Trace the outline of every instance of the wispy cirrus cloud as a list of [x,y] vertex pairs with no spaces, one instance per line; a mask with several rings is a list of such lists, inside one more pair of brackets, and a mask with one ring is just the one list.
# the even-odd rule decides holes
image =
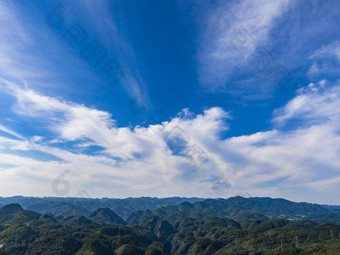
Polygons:
[[0,28],[2,32],[0,36],[0,72],[2,77],[5,77],[19,80],[34,79],[46,77],[47,73],[39,72],[44,65],[48,66],[38,54],[33,55],[29,50],[35,48],[38,35],[38,31],[29,25],[25,24],[20,17],[19,11],[16,7],[18,5],[14,2],[1,2],[0,5],[1,10],[0,13]]
[[246,61],[246,57],[252,53],[256,47],[262,44],[267,45],[270,31],[276,24],[276,20],[288,9],[292,1],[288,0],[272,1],[252,1],[244,0],[240,2],[221,3],[215,10],[210,12],[207,16],[207,26],[203,29],[204,37],[198,51],[199,69],[199,74],[200,82],[207,88],[211,90],[222,89],[226,87],[233,82],[232,75],[242,70],[247,70],[251,69],[249,65]]
[[0,124],[0,131],[2,131],[15,137],[20,139],[24,139],[24,138],[23,136],[19,134],[14,131],[11,130],[4,126]]
[[127,37],[125,23],[113,15],[112,10],[113,6],[112,2],[106,0],[98,2],[94,6],[91,1],[85,0],[80,4],[77,2],[63,2],[61,13],[69,25],[75,22],[78,24],[84,24],[84,30],[90,29],[93,33],[91,36],[95,38],[99,43],[108,53],[110,57],[115,57],[122,68],[123,75],[119,82],[124,88],[126,92],[135,102],[140,108],[152,107],[151,102],[148,96],[147,88],[141,75],[136,67],[135,53],[130,43],[128,42]]
[[[0,36],[0,74],[3,78],[17,82],[30,82],[35,89],[47,91],[58,91],[68,91],[71,95],[79,87],[79,83],[94,86],[90,83],[101,85],[106,90],[110,85],[99,71],[90,67],[88,63],[82,59],[81,53],[70,46],[64,38],[64,34],[75,24],[80,24],[88,35],[88,44],[95,39],[107,52],[107,59],[116,59],[124,71],[123,77],[119,80],[125,94],[134,100],[138,107],[146,108],[151,107],[152,103],[148,97],[148,92],[142,77],[136,67],[134,50],[126,39],[124,24],[117,28],[116,19],[110,11],[111,5],[110,1],[102,1],[92,6],[87,0],[81,4],[77,2],[63,2],[53,1],[36,7],[32,2],[0,2],[1,11],[0,16],[0,28],[2,32]],[[59,3],[61,7],[57,14],[64,20],[62,29],[52,29],[46,22],[47,17]],[[102,22],[104,18],[106,22]]]
[[312,59],[319,58],[323,58],[327,57],[334,56],[340,61],[340,41],[336,41],[322,47],[313,53],[310,57]]
[[307,76],[312,80],[314,80],[320,77],[328,76],[329,77],[337,77],[340,70],[339,66],[340,58],[340,41],[335,41],[331,43],[323,46],[314,51],[310,54],[309,58],[312,62],[312,63],[308,70]]

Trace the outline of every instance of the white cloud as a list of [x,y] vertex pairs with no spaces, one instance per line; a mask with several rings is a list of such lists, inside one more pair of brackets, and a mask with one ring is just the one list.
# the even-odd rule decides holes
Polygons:
[[[102,182],[107,191],[102,190],[102,185],[97,183],[95,190],[101,190],[100,195],[113,190],[122,196],[127,192],[135,192],[140,189],[150,195],[150,189],[158,189],[159,194],[169,195],[169,184],[171,192],[176,192],[178,196],[183,192],[189,192],[184,187],[179,189],[174,182],[183,182],[178,176],[182,174],[181,169],[188,172],[194,179],[206,179],[213,173],[208,172],[199,175],[189,168],[194,162],[187,157],[196,157],[191,150],[185,150],[185,155],[173,155],[165,142],[162,138],[178,126],[185,131],[184,136],[189,137],[188,146],[201,146],[205,142],[200,140],[203,135],[210,139],[216,139],[226,128],[222,120],[229,116],[221,108],[214,108],[207,110],[202,114],[190,119],[176,118],[161,125],[155,125],[147,127],[137,127],[132,130],[124,127],[119,128],[115,126],[110,114],[102,111],[47,96],[41,95],[30,89],[23,89],[12,83],[8,83],[7,91],[17,99],[17,103],[13,108],[16,113],[44,122],[47,129],[54,132],[55,141],[46,141],[42,138],[36,139],[36,137],[11,146],[7,145],[7,149],[11,150],[15,149],[24,151],[37,150],[54,155],[67,163],[54,163],[59,167],[49,174],[55,176],[61,171],[61,167],[71,169],[71,174],[78,175],[79,183]],[[57,149],[59,142],[75,141],[80,144],[79,149],[84,145],[84,139],[92,141],[87,144],[102,146],[104,154],[97,156],[78,155],[66,150]],[[42,169],[36,169],[37,179],[41,174]],[[20,172],[21,176],[26,176],[28,172]],[[22,166],[18,164],[19,168],[23,171]]]
[[[340,41],[335,41],[331,43],[326,45],[325,45],[320,48],[316,50],[311,54],[309,55],[309,59],[311,59],[312,63],[307,72],[307,77],[312,80],[318,79],[320,77],[327,75],[327,77],[337,77],[340,70],[338,63],[340,60]],[[333,59],[337,59],[334,63]]]
[[0,130],[11,135],[20,139],[24,139],[24,137],[17,133],[11,130],[0,124]]
[[65,19],[71,21],[76,17],[82,24],[86,24],[85,30],[92,28],[96,33],[100,42],[109,53],[111,57],[115,57],[121,66],[124,74],[120,81],[128,94],[134,100],[138,107],[145,108],[146,106],[150,107],[151,103],[148,97],[147,88],[144,83],[143,79],[136,67],[136,63],[134,50],[130,43],[126,39],[127,35],[123,33],[126,30],[118,27],[122,25],[121,20],[114,16],[111,11],[113,2],[105,0],[98,2],[94,5],[92,1],[86,0],[80,4],[77,2],[64,2],[64,9]]
[[[65,21],[64,27],[60,30],[50,28],[44,19],[55,6],[45,3],[41,9],[34,7],[28,3],[2,2],[0,4],[0,49],[0,74],[3,78],[17,82],[26,81],[34,85],[37,90],[51,91],[53,86],[54,94],[56,90],[65,91],[73,90],[64,84],[70,84],[76,79],[78,83],[92,84],[88,81],[99,83],[105,82],[108,89],[110,83],[104,81],[105,75],[100,73],[81,58],[80,53],[73,49],[63,38],[61,31],[69,29],[73,23],[87,24],[83,28],[89,34],[89,38],[96,39],[108,53],[105,62],[111,59],[116,59],[122,67],[124,75],[119,81],[128,95],[139,106],[144,108],[152,106],[143,80],[135,66],[134,52],[129,42],[125,39],[125,35],[116,27],[115,19],[110,12],[110,1],[101,1],[94,5],[87,1],[82,4],[75,2],[63,2],[62,17]],[[43,7],[52,8],[46,11]],[[45,81],[49,81],[49,87]],[[32,10],[28,14],[27,10]]]
[[[14,108],[17,113],[37,120],[43,118],[46,122],[46,128],[54,132],[56,141],[49,141],[41,137],[34,137],[24,140],[0,139],[0,165],[10,165],[1,171],[2,184],[6,186],[7,195],[17,194],[19,186],[21,194],[32,195],[54,195],[50,184],[66,169],[71,170],[65,177],[70,184],[73,192],[84,189],[93,196],[173,196],[177,195],[213,197],[234,195],[244,189],[253,196],[267,195],[284,197],[289,199],[337,203],[336,197],[323,198],[328,194],[338,194],[336,188],[340,175],[340,150],[339,101],[340,85],[329,86],[328,82],[322,81],[315,84],[310,84],[298,91],[297,96],[276,112],[273,122],[281,127],[295,119],[313,121],[313,125],[298,125],[287,131],[279,128],[244,136],[223,138],[229,127],[225,120],[232,117],[222,109],[217,107],[206,110],[201,114],[195,115],[186,109],[176,117],[166,122],[146,127],[137,126],[133,129],[117,126],[109,113],[58,99],[41,95],[30,89],[24,89],[12,84],[9,92],[18,100]],[[39,159],[15,154],[19,150],[28,152],[33,150],[50,154],[60,159],[44,162]],[[180,153],[174,153],[165,141],[170,131],[172,138],[187,139],[184,148]],[[215,178],[222,178],[232,185],[232,190],[225,193],[214,191]],[[61,142],[75,141],[79,152],[59,146]],[[89,154],[82,150],[93,145],[97,145],[103,148],[102,152]],[[195,164],[194,160],[202,160],[200,167],[195,170],[191,166]],[[35,191],[24,182],[32,182],[38,191]],[[201,149],[207,157],[203,159],[199,153]],[[314,191],[314,196],[308,196],[307,191]],[[196,152],[192,154],[195,145]]]
[[296,119],[303,120],[306,126],[314,122],[321,123],[329,120],[333,120],[334,124],[338,120],[340,111],[340,103],[339,99],[340,91],[340,86],[335,86],[325,87],[326,82],[323,80],[316,84],[311,83],[305,88],[298,90],[298,94],[295,98],[290,101],[281,109],[276,110],[276,115],[272,122],[280,124],[289,120]]
[[[225,86],[225,82],[229,82],[229,77],[235,70],[232,68],[239,67],[245,68],[246,64],[245,58],[258,46],[267,43],[269,33],[275,24],[276,19],[280,17],[287,9],[291,1],[287,0],[272,1],[268,0],[264,1],[258,1],[245,0],[232,4],[228,3],[223,6],[219,6],[217,10],[209,14],[206,22],[208,25],[203,31],[203,39],[198,52],[198,59],[200,63],[199,75],[201,83],[205,86],[213,90],[217,88]],[[246,35],[243,37],[237,40],[237,35]],[[244,38],[246,43],[240,43]]]
[[340,61],[340,41],[336,41],[334,42],[329,44],[322,47],[313,53],[310,57],[312,59],[321,58],[325,57],[334,56]]

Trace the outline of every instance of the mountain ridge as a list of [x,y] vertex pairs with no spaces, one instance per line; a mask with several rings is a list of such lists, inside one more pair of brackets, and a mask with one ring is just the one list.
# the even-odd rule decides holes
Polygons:
[[[303,218],[294,220],[290,219],[280,218],[282,211],[299,213],[303,212],[316,213],[331,212],[335,214],[339,214],[337,209],[331,209],[323,208],[318,205],[300,204],[289,201],[257,198],[249,199],[237,197],[228,200],[220,199],[210,199],[193,203],[186,202],[152,210],[137,211],[131,215],[137,214],[136,221],[124,227],[117,219],[124,221],[109,208],[99,208],[88,216],[80,215],[62,218],[23,209],[19,204],[10,204],[0,208],[4,214],[0,216],[0,255],[15,254],[19,255],[32,254],[52,254],[101,255],[105,254],[112,255],[118,254],[131,255],[143,254],[150,255],[188,255],[257,254],[265,255],[320,254],[340,254],[340,244],[337,238],[340,233],[340,224],[320,224]],[[237,220],[227,217],[223,217],[223,213],[228,214],[242,216],[242,220]],[[260,214],[256,214],[260,206],[267,206],[267,210]],[[272,209],[272,215],[280,217],[270,219],[268,213]],[[259,216],[267,218],[258,220]]]

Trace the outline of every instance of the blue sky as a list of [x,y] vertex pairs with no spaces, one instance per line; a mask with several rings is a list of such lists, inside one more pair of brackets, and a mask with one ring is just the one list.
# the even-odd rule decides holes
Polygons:
[[227,1],[155,1],[105,1],[14,1],[0,3],[0,131],[0,195],[63,196],[76,196],[83,190],[89,197],[169,196],[228,197],[236,195],[281,197],[297,201],[339,204],[340,164],[340,85],[338,76],[340,69],[340,41],[339,4],[334,1],[255,0]]

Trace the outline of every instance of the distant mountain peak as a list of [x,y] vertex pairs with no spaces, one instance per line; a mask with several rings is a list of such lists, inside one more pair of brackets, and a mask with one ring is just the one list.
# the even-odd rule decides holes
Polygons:
[[126,226],[126,222],[123,219],[110,209],[108,208],[100,208],[98,209],[89,215],[89,218],[95,222],[99,224],[114,224]]
[[84,226],[93,224],[93,222],[86,217],[82,215],[78,215],[74,216],[70,216],[62,220],[63,224],[70,226]]
[[58,222],[52,215],[48,214],[44,214],[40,216],[39,221],[54,223],[57,223]]
[[12,203],[14,204],[9,204],[4,206],[0,208],[0,215],[6,215],[15,213],[20,212],[25,210],[21,207],[21,205],[17,203]]

